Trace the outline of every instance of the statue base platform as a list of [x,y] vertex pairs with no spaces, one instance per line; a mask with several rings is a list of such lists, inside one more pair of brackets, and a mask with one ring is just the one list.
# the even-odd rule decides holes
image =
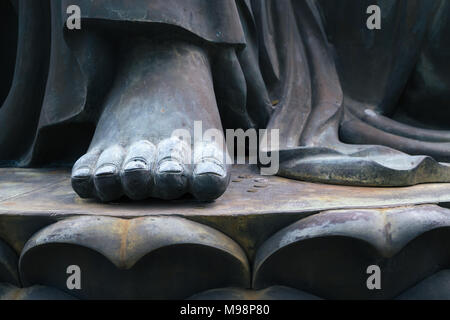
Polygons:
[[[208,299],[301,299],[324,298],[339,299],[450,298],[450,251],[445,243],[450,243],[450,184],[428,184],[397,188],[373,188],[340,186],[300,182],[273,176],[260,176],[258,168],[250,166],[234,166],[230,186],[223,196],[214,202],[206,203],[187,197],[174,201],[149,200],[137,202],[126,200],[106,204],[91,200],[82,200],[71,190],[69,170],[0,168],[0,283],[0,298],[67,298],[182,299],[192,297]],[[377,266],[381,274],[381,288],[371,288],[368,282],[370,266]],[[70,266],[79,267],[82,286],[73,288],[69,286]]]

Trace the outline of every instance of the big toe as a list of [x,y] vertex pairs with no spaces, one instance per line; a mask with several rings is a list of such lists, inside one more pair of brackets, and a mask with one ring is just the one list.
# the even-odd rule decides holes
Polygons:
[[226,166],[219,161],[214,159],[204,160],[196,165],[193,172],[193,180],[191,188],[191,192],[198,200],[205,201],[211,201],[220,197],[225,191],[229,183],[230,177]]

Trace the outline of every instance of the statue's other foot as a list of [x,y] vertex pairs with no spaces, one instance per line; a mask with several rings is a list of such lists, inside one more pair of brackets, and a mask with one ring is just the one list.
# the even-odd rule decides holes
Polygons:
[[[188,193],[200,200],[213,200],[224,194],[229,182],[229,170],[226,160],[228,156],[222,136],[211,141],[197,140],[194,144],[194,121],[201,121],[203,131],[210,129],[222,132],[221,122],[216,103],[207,53],[200,48],[184,43],[152,43],[147,40],[138,39],[125,45],[128,49],[122,58],[124,62],[118,71],[115,83],[105,103],[104,109],[88,152],[75,163],[72,172],[72,186],[81,198],[97,198],[103,201],[114,201],[125,195],[134,200],[139,200],[148,198],[173,199],[179,198]],[[183,140],[178,133],[174,135],[174,130],[182,130]],[[190,135],[191,139],[186,139],[186,135]]]

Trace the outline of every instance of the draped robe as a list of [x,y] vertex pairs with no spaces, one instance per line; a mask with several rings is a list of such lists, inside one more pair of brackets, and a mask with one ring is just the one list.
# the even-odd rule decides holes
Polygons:
[[[160,38],[180,38],[207,47],[210,54],[215,93],[224,128],[279,129],[280,175],[295,179],[329,183],[375,186],[397,186],[428,182],[450,182],[450,167],[443,162],[450,162],[450,126],[448,102],[450,97],[450,46],[448,41],[450,4],[444,0],[358,0],[132,0],[48,0],[36,1],[14,0],[10,5],[17,14],[16,39],[15,66],[11,82],[4,81],[2,90],[8,92],[0,109],[0,164],[4,166],[39,166],[70,165],[86,151],[102,109],[102,101],[109,89],[119,57],[115,53],[117,43],[131,35]],[[373,4],[379,5],[382,13],[382,30],[366,29],[367,7]],[[64,23],[68,16],[66,8],[72,4],[80,6],[82,30],[67,30]],[[3,48],[15,43],[10,37],[2,36]]]

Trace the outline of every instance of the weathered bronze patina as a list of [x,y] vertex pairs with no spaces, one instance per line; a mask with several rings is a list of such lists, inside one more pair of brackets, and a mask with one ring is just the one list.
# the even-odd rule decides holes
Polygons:
[[[0,192],[0,299],[347,299],[450,299],[450,117],[450,21],[450,0],[4,0],[0,0]],[[279,146],[260,147],[261,157],[279,152],[279,171],[274,176],[262,176],[257,166],[232,166],[226,160],[233,151],[224,149],[223,137],[209,141],[195,140],[196,122],[201,122],[203,129],[279,130]],[[370,5],[379,6],[381,17],[380,28],[369,29],[366,22]],[[80,30],[67,26],[68,6],[80,8]],[[368,288],[368,269],[378,267],[382,273],[380,288]],[[77,267],[81,273],[81,287],[73,289],[68,283]],[[181,139],[178,129],[194,138],[194,142]]]
[[[77,159],[72,174],[73,189],[82,197],[113,201],[125,195],[134,200],[147,198],[176,199],[189,192],[201,200],[213,200],[224,192],[229,182],[229,168],[225,162],[226,152],[213,143],[198,146],[199,158],[191,159],[183,144],[170,138],[175,129],[185,129],[192,133],[194,120],[202,121],[204,129],[240,128],[277,129],[280,133],[280,176],[308,181],[361,186],[405,186],[421,183],[450,181],[449,154],[450,139],[447,104],[449,96],[449,43],[445,40],[450,28],[447,19],[450,7],[447,1],[325,1],[221,0],[205,1],[145,0],[53,1],[34,2],[18,0],[4,6],[12,32],[1,39],[7,46],[5,63],[16,63],[15,72],[6,74],[1,92],[9,92],[0,110],[0,159],[5,166],[70,165]],[[382,11],[382,29],[372,31],[366,27],[366,8],[376,3]],[[77,5],[81,12],[81,30],[69,30],[66,25],[68,5]],[[16,40],[18,44],[14,60],[11,48]]]

